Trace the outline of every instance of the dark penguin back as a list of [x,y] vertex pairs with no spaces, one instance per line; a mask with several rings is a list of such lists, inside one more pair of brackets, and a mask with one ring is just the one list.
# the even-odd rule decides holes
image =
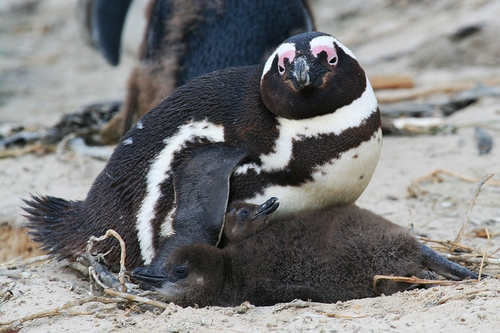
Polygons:
[[[177,73],[177,86],[182,85],[194,78],[206,73],[228,67],[242,66],[261,63],[277,45],[290,36],[300,32],[311,31],[313,27],[310,11],[304,0],[281,0],[269,1],[211,0],[207,1],[195,0],[174,1],[164,0],[156,1],[152,10],[151,19],[146,37],[147,47],[142,59],[152,59],[159,58],[165,55],[165,47],[171,39],[180,38],[183,45],[179,59]],[[183,21],[184,31],[176,32],[175,25]],[[183,36],[169,36],[173,31]],[[176,44],[170,47],[177,48]]]

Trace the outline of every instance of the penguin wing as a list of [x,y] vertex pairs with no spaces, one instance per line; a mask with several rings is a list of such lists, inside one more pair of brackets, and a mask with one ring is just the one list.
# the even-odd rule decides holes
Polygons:
[[235,168],[248,154],[246,150],[239,147],[229,146],[223,143],[215,143],[191,149],[187,155],[183,156],[183,162],[174,168],[173,181],[177,207],[174,217],[174,229],[176,233],[184,232],[191,238],[200,237],[196,241],[214,245],[218,243],[222,231],[229,197],[230,183],[230,178]]
[[92,0],[92,3],[90,26],[92,38],[99,50],[110,64],[115,66],[119,63],[120,57],[121,36],[127,12],[132,0]]
[[133,273],[134,277],[145,282],[165,278],[161,269],[172,252],[179,247],[197,243],[204,243],[216,246],[220,239],[222,233],[229,196],[230,184],[230,178],[234,170],[249,154],[244,148],[229,146],[223,143],[214,143],[191,148],[187,148],[179,158],[173,169],[173,180],[176,203],[176,209],[173,219],[172,227],[174,231],[172,235],[165,238],[160,244],[154,258],[147,268],[136,268]]

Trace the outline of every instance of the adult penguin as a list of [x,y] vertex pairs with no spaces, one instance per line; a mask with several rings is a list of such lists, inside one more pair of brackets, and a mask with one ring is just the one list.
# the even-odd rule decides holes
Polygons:
[[[130,129],[141,116],[160,102],[177,88],[192,79],[206,73],[229,67],[259,64],[285,39],[297,33],[313,31],[314,27],[310,8],[307,0],[258,0],[250,1],[228,0],[151,0],[146,11],[147,25],[144,38],[139,53],[139,63],[130,75],[123,109],[101,132],[104,142],[117,141],[123,133]],[[99,49],[111,63],[117,64],[119,60],[120,38],[126,12],[131,0],[93,0],[92,11],[93,24],[91,30]]]
[[[272,196],[280,197],[282,208],[275,216],[284,216],[299,211],[353,204],[368,184],[378,161],[381,147],[380,115],[374,93],[364,72],[352,52],[334,37],[319,31],[292,36],[283,42],[262,65],[229,68],[203,75],[187,83],[149,112],[123,137],[104,169],[94,182],[85,201],[71,201],[50,197],[36,197],[27,202],[29,223],[35,241],[43,243],[44,248],[61,257],[73,257],[84,251],[88,237],[93,234],[102,234],[108,229],[115,229],[126,239],[128,266],[132,268],[145,264],[150,275],[162,265],[173,250],[179,246],[201,242],[215,245],[220,237],[220,228],[228,202],[242,200],[256,204]],[[108,255],[109,262],[116,262],[120,256],[117,250]],[[179,204],[184,200],[201,203],[190,205]]]

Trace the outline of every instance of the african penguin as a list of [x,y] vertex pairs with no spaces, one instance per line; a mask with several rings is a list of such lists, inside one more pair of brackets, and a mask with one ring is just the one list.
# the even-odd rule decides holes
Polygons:
[[[378,295],[373,286],[373,276],[378,275],[389,275],[425,278],[434,277],[431,272],[421,269],[425,267],[452,280],[477,279],[477,275],[465,268],[446,259],[418,241],[409,231],[367,210],[355,206],[333,207],[313,212],[305,212],[272,222],[256,233],[249,228],[246,234],[234,234],[233,229],[234,224],[252,224],[256,221],[253,215],[244,213],[244,209],[255,214],[261,213],[257,221],[264,220],[266,214],[273,213],[269,208],[276,202],[274,198],[261,206],[238,204],[237,209],[228,210],[226,219],[232,226],[224,229],[228,238],[236,237],[237,242],[229,242],[223,249],[205,244],[194,244],[177,248],[166,261],[162,269],[163,276],[140,276],[143,286],[159,291],[167,301],[183,306],[235,306],[247,301],[259,307],[299,299],[330,303],[360,298],[373,297]],[[423,286],[386,280],[382,280],[376,284],[378,291],[386,295]]]
[[[131,128],[141,116],[169,95],[178,87],[192,79],[206,73],[229,67],[259,64],[285,39],[297,33],[314,31],[313,19],[307,0],[255,0],[251,1],[229,0],[151,0],[146,13],[147,26],[139,53],[139,63],[132,71],[129,77],[125,101],[122,111],[101,133],[104,141],[118,141],[122,134]],[[113,51],[113,46],[103,40],[112,30],[106,28],[113,23],[106,19],[97,20],[95,31],[100,31],[101,40],[104,44],[102,48]],[[92,0],[97,4],[106,5],[108,0]],[[127,0],[112,0],[128,7]],[[113,55],[119,55],[115,46]],[[114,6],[119,13],[121,6]],[[121,28],[123,22],[115,22]]]
[[[198,242],[215,245],[220,238],[220,229],[228,203],[241,200],[256,204],[272,196],[280,197],[281,207],[275,217],[288,215],[299,211],[321,209],[328,206],[353,204],[368,184],[378,161],[381,147],[380,115],[375,96],[368,80],[352,52],[334,37],[319,31],[292,36],[283,42],[262,65],[229,68],[206,74],[187,83],[145,115],[122,139],[102,172],[97,177],[84,201],[70,201],[49,197],[40,197],[27,201],[28,223],[35,241],[42,243],[44,249],[62,258],[71,258],[83,251],[89,235],[102,234],[111,227],[120,233],[127,243],[127,267],[132,268],[147,264],[152,269],[160,267],[176,247]],[[191,209],[178,210],[180,199],[193,205]],[[120,256],[117,250],[108,255],[109,262],[116,262]],[[217,184],[212,187],[201,181],[193,183],[200,176]],[[207,204],[196,204],[198,196]]]
[[237,201],[232,203],[228,206],[223,227],[222,237],[218,246],[223,247],[230,243],[236,243],[245,239],[263,230],[268,225],[272,213],[279,207],[279,202],[277,198],[273,197],[260,205],[252,205],[242,201]]

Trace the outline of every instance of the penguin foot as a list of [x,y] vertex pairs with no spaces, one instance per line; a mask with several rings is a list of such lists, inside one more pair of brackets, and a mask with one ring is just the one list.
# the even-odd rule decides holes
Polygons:
[[464,267],[447,259],[436,252],[427,246],[423,244],[421,245],[422,253],[422,264],[429,269],[446,278],[451,280],[460,281],[466,279],[478,279],[478,275]]

